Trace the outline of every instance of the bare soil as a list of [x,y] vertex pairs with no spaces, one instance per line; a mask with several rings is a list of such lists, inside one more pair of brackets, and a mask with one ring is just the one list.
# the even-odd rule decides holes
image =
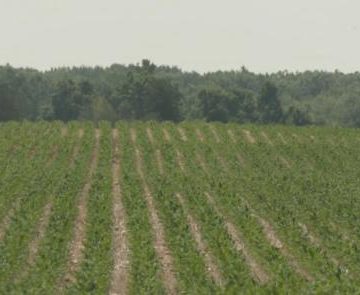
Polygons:
[[113,155],[112,166],[112,184],[113,206],[113,249],[114,265],[110,287],[110,294],[118,295],[123,294],[127,294],[128,286],[128,278],[129,256],[126,222],[125,211],[122,199],[122,193],[120,183],[120,163],[119,146],[118,142],[119,137],[117,129],[113,129],[112,134]]
[[154,139],[151,128],[147,127],[149,128],[146,128],[147,136],[152,146],[153,145],[154,145],[155,142]]
[[243,156],[239,153],[237,153],[236,156],[239,162],[242,167],[245,167],[246,163],[246,162]]
[[77,206],[78,210],[78,214],[76,218],[74,228],[75,228],[74,233],[73,239],[70,245],[68,265],[67,266],[67,272],[64,279],[65,284],[74,283],[76,280],[75,275],[79,268],[81,262],[83,258],[83,253],[86,234],[87,203],[88,198],[91,187],[93,176],[97,167],[98,157],[100,142],[100,131],[98,128],[95,132],[95,145],[92,156],[88,175],[84,186],[79,196]]
[[214,126],[210,124],[209,126],[214,138],[216,143],[220,143],[221,141],[216,129],[215,126]]
[[66,126],[65,126],[61,128],[61,135],[62,137],[66,137],[68,134],[68,130]]
[[236,139],[234,134],[232,130],[228,129],[227,132],[229,136],[229,137],[233,143],[236,143]]
[[208,273],[214,282],[219,286],[223,286],[223,282],[224,280],[218,267],[212,255],[209,250],[207,245],[203,239],[201,233],[200,227],[196,221],[193,217],[188,211],[183,196],[178,193],[176,195],[186,215],[188,224],[190,225],[190,229],[192,236],[196,243],[198,251],[204,258],[204,260]]
[[266,142],[267,143],[272,146],[273,146],[273,144],[269,137],[268,136],[263,130],[261,133],[260,133],[262,137],[263,137]]
[[163,134],[165,139],[169,144],[171,142],[171,138],[169,133],[168,133],[167,129],[163,128]]
[[14,205],[8,211],[6,215],[3,219],[0,224],[0,241],[2,241],[11,223],[11,221],[19,207],[20,206],[19,201],[20,200],[16,200]]
[[199,164],[204,171],[204,172],[208,174],[209,172],[208,168],[204,160],[200,154],[196,153],[196,159]]
[[242,130],[248,143],[253,144],[257,143],[256,142],[255,138],[254,138],[249,130],[246,130],[244,129]]
[[158,216],[156,208],[154,202],[152,194],[146,182],[145,176],[143,171],[143,167],[142,158],[139,150],[136,147],[136,165],[137,171],[142,181],[143,188],[146,201],[150,214],[150,221],[154,234],[155,242],[155,249],[161,265],[162,269],[162,276],[164,284],[167,294],[177,294],[177,284],[174,271],[173,270],[173,259],[169,250],[166,243],[165,235],[163,226]]
[[241,252],[246,262],[250,269],[252,275],[255,280],[261,285],[263,285],[269,282],[270,278],[269,276],[257,261],[253,257],[245,245],[243,241],[242,235],[230,221],[226,219],[226,217],[222,214],[220,210],[217,206],[213,198],[210,194],[206,192],[207,199],[214,209],[219,216],[224,220],[226,229],[234,244],[235,248],[238,252]]
[[195,133],[196,131],[196,135],[197,137],[200,142],[205,142],[205,140],[204,136],[201,131],[197,128],[196,127]]
[[299,276],[308,281],[312,282],[315,280],[314,279],[310,273],[301,266],[293,255],[292,255],[288,249],[278,237],[277,233],[276,233],[271,224],[264,219],[260,217],[255,214],[252,215],[257,219],[259,223],[262,227],[265,235],[270,244],[275,248],[279,250],[279,251],[287,260],[289,264]]
[[131,140],[133,144],[136,144],[137,138],[137,134],[135,129],[133,128],[130,129],[130,134]]
[[164,175],[164,169],[162,157],[161,152],[158,148],[158,150],[156,150],[156,157],[158,168],[160,175]]
[[84,133],[84,131],[81,127],[78,132],[78,142],[75,147],[72,158],[71,158],[69,166],[71,170],[72,169],[73,169],[75,165],[75,162],[80,150],[80,144],[82,137],[83,139]]
[[[27,263],[30,267],[34,265],[36,260],[40,244],[44,237],[48,226],[52,211],[53,203],[53,196],[51,196],[50,199],[43,209],[43,212],[38,223],[33,240],[30,242]],[[84,133],[80,131],[78,137],[79,139],[73,150],[73,151],[69,160],[71,170],[74,168],[72,162],[73,164],[79,152],[80,146],[80,140]],[[20,276],[24,278],[29,268],[25,268]]]
[[286,145],[287,143],[287,142],[284,137],[281,133],[278,133],[278,136],[283,144]]
[[288,160],[286,160],[283,156],[279,156],[280,161],[286,168],[290,169],[291,167],[291,165]]
[[59,154],[59,148],[56,144],[55,146],[53,146],[50,153],[49,158],[46,164],[47,169],[57,158]]
[[180,127],[177,128],[181,138],[185,143],[188,139],[187,137],[184,129]]
[[177,148],[176,151],[177,163],[179,167],[184,174],[185,170],[184,158],[180,151]]

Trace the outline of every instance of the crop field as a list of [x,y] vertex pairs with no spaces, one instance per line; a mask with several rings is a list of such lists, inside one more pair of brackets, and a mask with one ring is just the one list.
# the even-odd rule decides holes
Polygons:
[[193,122],[180,124],[162,123],[119,122],[114,126],[104,122],[97,124],[76,122],[32,123],[0,123],[0,294],[294,294],[360,294],[360,132],[354,129],[241,125]]

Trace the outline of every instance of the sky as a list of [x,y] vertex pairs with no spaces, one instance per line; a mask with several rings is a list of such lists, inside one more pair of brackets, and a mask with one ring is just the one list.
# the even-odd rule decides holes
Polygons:
[[156,64],[174,65],[188,71],[206,72],[220,70],[236,70],[244,66],[252,72],[276,72],[280,70],[296,71],[317,70],[352,72],[360,70],[360,0],[198,0],[0,0],[0,64],[9,63],[16,67],[31,67],[44,70],[60,66],[108,66],[114,63],[126,64],[139,62],[146,57]]

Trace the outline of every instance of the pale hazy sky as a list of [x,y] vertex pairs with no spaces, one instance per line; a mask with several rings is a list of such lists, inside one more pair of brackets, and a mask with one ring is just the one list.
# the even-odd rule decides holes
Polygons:
[[254,72],[271,72],[287,69],[292,71],[309,69],[332,70],[338,69],[345,72],[360,71],[360,0],[173,0],[0,0],[0,64],[10,63],[15,66],[29,66],[41,69],[66,65],[109,65],[113,63],[135,63],[147,57],[157,64],[177,65],[185,70],[209,71],[218,70],[238,69],[243,65]]

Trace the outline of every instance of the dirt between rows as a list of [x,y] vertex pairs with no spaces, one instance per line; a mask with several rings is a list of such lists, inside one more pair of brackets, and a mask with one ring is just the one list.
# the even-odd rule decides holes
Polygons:
[[236,139],[234,134],[232,130],[228,129],[227,132],[230,138],[233,143],[236,143]]
[[118,130],[113,128],[112,135],[112,147],[113,151],[112,168],[112,185],[113,207],[113,253],[114,263],[110,288],[110,294],[116,295],[127,294],[128,286],[128,278],[129,256],[125,210],[122,199],[122,192],[120,184],[120,169],[119,138]]
[[154,234],[155,242],[154,240],[156,253],[160,261],[161,266],[162,270],[162,276],[164,284],[167,294],[177,294],[177,284],[174,271],[173,264],[173,259],[169,250],[166,243],[165,235],[163,226],[158,216],[156,208],[154,202],[152,194],[147,184],[143,170],[143,162],[142,157],[140,152],[137,147],[135,151],[136,155],[136,168],[141,180],[148,209],[150,213],[150,221]]
[[198,163],[199,163],[201,167],[204,171],[205,173],[209,174],[209,171],[207,166],[204,160],[200,154],[198,153],[196,153],[196,159]]
[[66,137],[68,134],[68,129],[65,125],[65,127],[62,127],[61,130],[61,135],[62,137]]
[[171,138],[169,133],[168,133],[167,129],[163,128],[162,131],[163,129],[163,134],[166,141],[169,143],[171,142]]
[[176,148],[176,153],[177,163],[180,168],[180,170],[184,173],[185,173],[185,169],[184,158],[180,151],[177,149]]
[[287,143],[287,142],[284,137],[280,132],[278,132],[278,136],[283,144],[286,145]]
[[86,234],[87,205],[87,202],[94,174],[97,167],[99,150],[100,144],[100,130],[96,128],[95,135],[95,146],[92,154],[90,166],[88,175],[84,186],[79,196],[77,206],[78,210],[78,214],[75,221],[74,228],[74,232],[73,239],[70,245],[69,255],[69,259],[67,265],[67,270],[64,278],[62,279],[60,284],[62,284],[59,288],[64,287],[63,284],[66,285],[73,283],[76,281],[75,275],[79,268],[81,262],[83,258],[83,253]]
[[219,136],[214,126],[213,125],[209,125],[209,127],[212,133],[213,133],[213,137],[214,137],[216,143],[220,143],[221,141]]
[[164,169],[162,157],[161,152],[158,148],[156,151],[156,159],[158,167],[158,168],[160,175],[164,175],[165,174]]
[[[7,213],[0,224],[0,241],[2,240],[7,230],[10,225],[10,223],[16,212],[19,208],[20,204],[18,199],[15,204]],[[45,165],[47,168],[55,161],[58,156],[59,152],[59,148],[56,144],[52,149],[48,159]],[[34,146],[30,151],[28,156],[30,160],[34,157],[37,151],[36,147]]]
[[223,286],[224,280],[220,271],[216,263],[214,258],[210,252],[207,245],[203,239],[201,233],[200,227],[194,218],[189,212],[186,205],[184,198],[181,194],[177,193],[176,196],[184,211],[186,215],[187,221],[190,226],[190,229],[192,236],[196,243],[198,251],[204,258],[204,260],[208,273],[214,282],[219,286]]
[[177,128],[181,138],[185,143],[188,139],[187,137],[184,129],[180,127]]
[[[25,278],[28,273],[30,267],[34,265],[36,261],[39,248],[41,242],[45,236],[48,225],[49,224],[53,206],[53,194],[45,205],[41,216],[37,225],[35,233],[33,238],[29,245],[29,251],[27,261],[27,266],[24,267],[20,273],[17,279],[18,280]],[[83,133],[79,131],[78,140],[73,149],[73,151],[69,159],[70,169],[71,170],[73,169],[73,165],[70,164],[75,161],[78,154],[80,146],[80,141],[82,137]]]
[[253,144],[257,143],[256,142],[255,138],[254,138],[249,130],[246,130],[244,129],[242,130],[248,143]]
[[261,133],[260,133],[262,137],[263,137],[266,142],[267,143],[272,146],[273,146],[273,144],[269,137],[268,136],[263,130]]
[[322,244],[321,240],[317,237],[309,230],[308,226],[300,222],[298,224],[301,229],[304,236],[309,240],[310,244],[314,246],[320,250],[323,254],[328,257],[329,261],[335,265],[337,267],[339,267],[347,273],[349,272],[347,268],[337,259],[329,254]]
[[279,251],[287,260],[289,264],[294,270],[296,273],[306,280],[310,282],[314,282],[314,279],[310,273],[300,265],[294,256],[290,253],[288,249],[283,242],[279,239],[277,234],[273,228],[271,224],[264,219],[254,213],[251,214],[257,219],[259,223],[262,227],[265,235],[270,244],[275,248],[279,250]]
[[286,160],[283,156],[279,156],[280,161],[286,168],[290,169],[291,167],[291,165],[288,160]]
[[197,128],[196,127],[195,132],[197,137],[200,142],[205,142],[205,138],[201,131]]
[[146,129],[147,136],[152,146],[153,145],[154,145],[155,142],[154,139],[152,132],[152,131],[149,127],[147,128]]
[[130,129],[130,134],[131,140],[133,144],[136,144],[137,138],[137,134],[135,129],[133,128]]
[[2,241],[7,231],[10,226],[11,221],[14,216],[16,212],[19,208],[20,204],[19,200],[16,200],[15,203],[7,213],[6,215],[1,222],[0,227],[0,241]]
[[209,203],[213,208],[218,216],[220,216],[224,221],[226,229],[233,242],[235,247],[238,252],[242,253],[246,263],[249,267],[252,275],[255,280],[261,285],[263,285],[269,282],[270,278],[269,276],[257,261],[253,257],[250,253],[246,246],[240,233],[232,223],[223,215],[221,211],[217,206],[215,201],[209,192],[205,192],[205,194]]

